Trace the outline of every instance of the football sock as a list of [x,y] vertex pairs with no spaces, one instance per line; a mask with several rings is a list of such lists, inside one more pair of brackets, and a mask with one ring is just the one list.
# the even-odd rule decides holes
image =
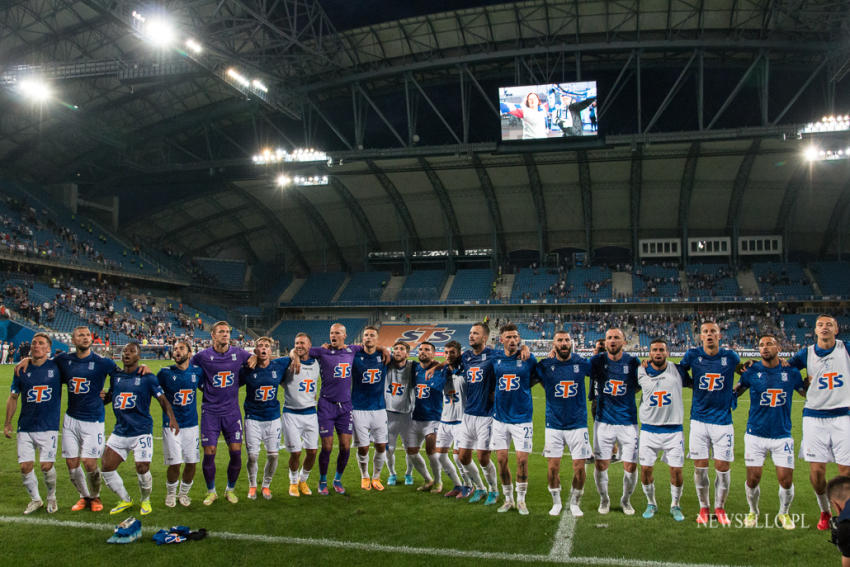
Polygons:
[[176,481],[172,483],[166,482],[167,495],[171,496],[176,495],[178,488],[180,485],[180,481]]
[[56,495],[56,472],[55,467],[51,467],[48,471],[43,471],[43,476],[45,483],[47,491],[47,499],[55,499]]
[[386,455],[386,462],[389,474],[392,475],[396,475],[395,462],[395,452],[396,448],[393,443],[387,444]]
[[795,492],[793,483],[790,488],[786,489],[780,486],[779,489],[779,499],[780,505],[779,514],[787,514],[793,501]]
[[471,487],[473,487],[477,490],[484,490],[484,484],[481,478],[480,472],[477,466],[474,461],[470,460],[470,463],[462,466],[465,471]]
[[627,502],[629,501],[635,489],[637,482],[637,471],[635,470],[630,473],[624,471],[623,480],[623,492],[622,501]]
[[642,484],[642,488],[647,500],[648,505],[657,505],[655,497],[655,487],[654,482],[647,484]]
[[725,508],[725,504],[729,489],[731,475],[730,471],[720,472],[722,471],[716,471],[715,484],[715,508]]
[[679,506],[680,501],[683,490],[683,486],[676,486],[672,484],[670,485],[671,499],[671,506]]
[[758,485],[755,487],[750,487],[749,484],[745,483],[746,498],[749,505],[750,513],[757,514],[759,513],[760,486]]
[[73,469],[69,469],[70,480],[79,493],[81,498],[90,498],[89,490],[85,480],[84,474],[82,468],[79,466]]
[[428,458],[430,467],[434,481],[438,484],[442,483],[440,456],[440,453],[434,453],[429,455],[428,454]]
[[487,487],[489,492],[498,492],[497,475],[497,470],[495,464],[490,460],[485,467],[482,467],[484,471],[484,476],[487,483]]
[[25,488],[29,494],[32,500],[41,500],[38,487],[38,480],[36,475],[34,471],[29,471],[31,472],[22,475],[23,484]]
[[350,449],[339,448],[338,453],[336,470],[337,474],[341,476],[345,469],[350,455]]
[[507,485],[502,485],[502,489],[504,497],[505,502],[513,502],[513,487],[512,483]]
[[387,455],[386,451],[380,452],[376,451],[374,456],[373,463],[373,470],[372,479],[380,479],[382,471],[383,470]]
[[583,495],[584,489],[580,489],[572,488],[570,494],[570,503],[578,506],[580,503]]
[[227,469],[227,489],[232,490],[234,489],[240,473],[242,464],[241,457],[241,450],[232,451],[232,449],[229,453],[230,457]]
[[253,455],[249,453],[246,466],[248,474],[249,487],[257,487],[258,462],[259,454],[253,454]]
[[[561,505],[561,488],[553,488],[549,487],[548,489],[552,498],[553,506]],[[571,501],[572,499],[572,493],[571,495]]]
[[411,476],[415,467],[413,461],[407,453],[405,453],[406,468],[405,472],[405,476]]
[[180,481],[179,495],[183,496],[187,496],[192,488],[193,482],[190,482]]
[[318,460],[319,464],[319,471],[322,479],[326,479],[329,467],[330,460],[331,450],[327,450],[322,448],[319,454]]
[[820,511],[830,513],[830,506],[828,498],[825,492],[822,494],[818,494],[816,491],[816,496],[818,503]]
[[311,472],[311,470],[307,470],[302,468],[300,472],[300,481],[303,482],[307,482]]
[[102,483],[101,472],[99,468],[97,468],[93,471],[87,472],[87,475],[90,487],[90,494],[92,498],[97,498],[100,496],[101,488]]
[[601,471],[595,468],[594,469],[594,478],[599,495],[601,500],[609,500],[608,487],[608,474],[607,470]]
[[297,484],[300,480],[300,472],[301,471],[297,470],[288,469],[289,479],[289,484]]
[[700,508],[709,508],[709,482],[708,469],[705,467],[695,468],[694,471],[694,482],[699,502]]
[[517,482],[516,485],[517,502],[525,502],[528,485],[528,482]]
[[461,478],[463,486],[471,486],[471,480],[469,479],[465,469],[460,462],[458,455],[455,453],[451,453],[451,459],[455,466]]
[[152,490],[152,476],[149,471],[143,474],[137,474],[141,496],[141,501],[149,500]]
[[368,468],[369,460],[369,455],[367,452],[365,455],[358,452],[357,455],[357,459],[358,465],[360,472],[361,479],[369,478]]
[[439,453],[441,466],[451,480],[454,486],[462,486],[463,483],[454,464],[449,457],[449,453]]
[[263,482],[262,487],[269,487],[272,481],[278,465],[279,456],[275,453],[276,454],[267,454],[267,460],[265,464],[264,471]]
[[414,454],[408,454],[407,459],[426,481],[427,482],[431,482],[432,479],[427,469],[424,458],[418,453]]
[[101,474],[106,485],[123,501],[128,502],[132,500],[129,494],[126,490],[122,479],[116,470],[107,472],[105,471]]
[[210,455],[204,453],[202,467],[203,474],[208,491],[215,491],[215,477],[216,473],[215,456],[214,454]]

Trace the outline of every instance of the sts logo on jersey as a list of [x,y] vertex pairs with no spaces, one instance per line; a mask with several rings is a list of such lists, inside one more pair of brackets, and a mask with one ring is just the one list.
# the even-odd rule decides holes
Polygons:
[[311,393],[315,393],[316,381],[312,379],[304,379],[299,383],[298,387],[298,391],[301,392]]
[[90,382],[87,378],[77,377],[72,377],[68,383],[69,393],[78,394],[87,394],[90,390]]
[[419,399],[425,399],[430,397],[430,387],[426,384],[416,384],[416,397]]
[[381,369],[367,369],[363,374],[362,379],[362,383],[370,384],[374,384],[380,381],[382,377]]
[[627,388],[624,381],[610,379],[606,381],[603,391],[603,393],[608,395],[615,396],[621,396],[625,395]]
[[50,401],[52,398],[52,388],[46,385],[35,385],[27,393],[26,401],[29,403],[40,403]]
[[276,386],[263,385],[259,386],[255,392],[255,401],[266,402],[275,399],[276,395]]
[[113,404],[116,409],[122,410],[126,410],[131,409],[136,407],[136,394],[128,392],[122,392],[117,395],[114,400]]
[[672,393],[667,391],[656,391],[651,394],[649,401],[649,407],[659,407],[668,406],[672,404]]
[[467,378],[468,382],[473,384],[481,382],[483,379],[483,373],[481,367],[470,367],[467,371]]
[[450,391],[444,394],[444,403],[449,405],[459,403],[460,400],[459,395],[456,391]]
[[555,385],[555,389],[554,394],[556,398],[568,398],[573,397],[577,395],[577,390],[578,384],[574,381],[560,381]]
[[844,376],[837,372],[827,372],[818,378],[818,390],[831,390],[843,387],[844,385]]
[[723,389],[724,385],[724,377],[722,374],[712,373],[706,373],[699,378],[699,389],[710,391],[718,391]]
[[390,382],[387,388],[386,393],[394,396],[403,396],[405,391],[405,387],[402,383],[394,382]]
[[786,399],[786,392],[781,389],[774,389],[770,388],[761,394],[760,401],[760,406],[776,407],[785,405]]
[[334,368],[334,378],[339,379],[346,379],[350,378],[351,372],[351,363],[338,363]]
[[518,376],[514,374],[506,374],[499,378],[499,390],[504,391],[512,391],[520,389],[520,381]]
[[220,371],[213,376],[213,387],[223,388],[232,386],[234,383],[234,376],[233,372],[229,371]]
[[178,406],[186,406],[194,403],[194,393],[195,393],[193,389],[180,389],[174,393],[173,401],[172,404]]

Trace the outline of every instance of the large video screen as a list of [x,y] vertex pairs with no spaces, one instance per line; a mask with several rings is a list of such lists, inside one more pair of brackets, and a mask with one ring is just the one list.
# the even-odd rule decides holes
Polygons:
[[597,117],[597,86],[595,81],[506,87],[499,88],[499,102],[501,122],[501,141],[591,136],[597,135],[598,126]]

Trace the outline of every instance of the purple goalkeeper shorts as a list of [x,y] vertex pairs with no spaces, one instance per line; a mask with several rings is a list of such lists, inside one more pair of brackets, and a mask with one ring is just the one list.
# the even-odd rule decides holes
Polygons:
[[353,432],[353,427],[352,406],[351,402],[331,402],[321,397],[318,402],[317,409],[319,428],[319,433],[321,437],[328,437],[332,436],[335,428],[338,435],[346,434],[351,435]]
[[219,435],[223,434],[227,444],[242,443],[242,422],[240,413],[216,414],[202,411],[201,418],[201,443],[203,447],[212,446],[217,446]]

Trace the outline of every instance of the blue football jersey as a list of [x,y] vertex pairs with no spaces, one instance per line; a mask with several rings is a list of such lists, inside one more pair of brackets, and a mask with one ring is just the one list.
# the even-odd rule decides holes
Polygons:
[[751,435],[769,438],[782,438],[791,437],[792,426],[791,422],[792,400],[794,391],[805,393],[802,376],[799,371],[793,368],[779,366],[767,369],[761,362],[757,362],[741,375],[739,384],[750,390],[751,403],[748,418],[746,432]]
[[62,378],[67,386],[68,398],[67,415],[79,420],[89,422],[103,422],[105,417],[104,405],[99,393],[105,389],[107,375],[114,375],[117,370],[117,365],[113,360],[92,353],[82,359],[71,353],[59,353],[54,359],[62,374]]
[[731,407],[733,394],[735,368],[741,362],[738,354],[731,350],[721,348],[715,356],[710,356],[706,354],[702,347],[689,349],[680,362],[679,367],[690,372],[693,383],[693,394],[691,412],[691,419],[706,423],[720,425],[727,425],[732,423]]
[[[200,366],[190,365],[184,370],[180,370],[175,364],[161,369],[157,375],[157,380],[171,405],[180,428],[186,428],[198,426],[197,395],[197,389],[204,381],[204,371]],[[163,427],[169,427],[169,419],[167,413],[163,411]]]
[[543,386],[546,398],[545,428],[564,430],[587,427],[588,416],[587,412],[585,378],[590,372],[590,362],[573,352],[568,360],[562,361],[556,358],[547,358],[540,361],[536,368],[536,376]]
[[616,425],[628,425],[637,424],[637,408],[635,396],[640,388],[637,377],[637,370],[640,364],[638,359],[625,352],[618,361],[611,360],[607,353],[601,353],[591,358],[591,382],[592,388],[591,397],[597,400],[595,421]]
[[463,375],[466,381],[466,405],[464,409],[465,414],[488,417],[493,415],[492,398],[495,385],[492,375],[492,367],[495,351],[487,346],[480,354],[475,354],[469,349],[462,354],[462,363]]
[[371,354],[366,353],[363,349],[354,355],[352,366],[352,387],[351,398],[353,410],[381,410],[386,408],[384,392],[384,384],[387,373],[387,369],[382,360],[382,352],[378,350]]
[[244,405],[245,418],[260,421],[268,421],[279,419],[281,415],[278,397],[278,389],[291,362],[287,359],[278,359],[264,368],[257,367],[253,369],[246,367],[240,372],[240,385],[244,385],[246,389]]
[[515,424],[531,422],[533,414],[533,402],[531,392],[531,380],[537,361],[532,354],[527,360],[521,361],[519,351],[511,356],[507,356],[503,351],[495,356],[492,368],[493,375],[496,386],[494,403],[495,419],[504,423]]
[[152,434],[153,420],[150,411],[150,404],[153,397],[163,396],[164,392],[160,386],[157,377],[151,373],[142,375],[137,372],[127,374],[122,371],[116,371],[112,376],[111,399],[116,422],[113,434],[123,437],[132,437],[141,435]]
[[60,372],[57,366],[53,361],[47,360],[39,366],[31,363],[21,376],[13,376],[11,388],[11,393],[19,395],[21,402],[21,409],[17,426],[17,432],[28,432],[58,431],[59,427],[61,408],[61,395],[62,381]]
[[447,378],[447,371],[445,367],[434,372],[430,380],[427,380],[425,376],[428,369],[421,366],[418,362],[414,362],[413,371],[415,379],[414,386],[414,407],[411,419],[418,421],[440,421],[443,404],[443,392]]

